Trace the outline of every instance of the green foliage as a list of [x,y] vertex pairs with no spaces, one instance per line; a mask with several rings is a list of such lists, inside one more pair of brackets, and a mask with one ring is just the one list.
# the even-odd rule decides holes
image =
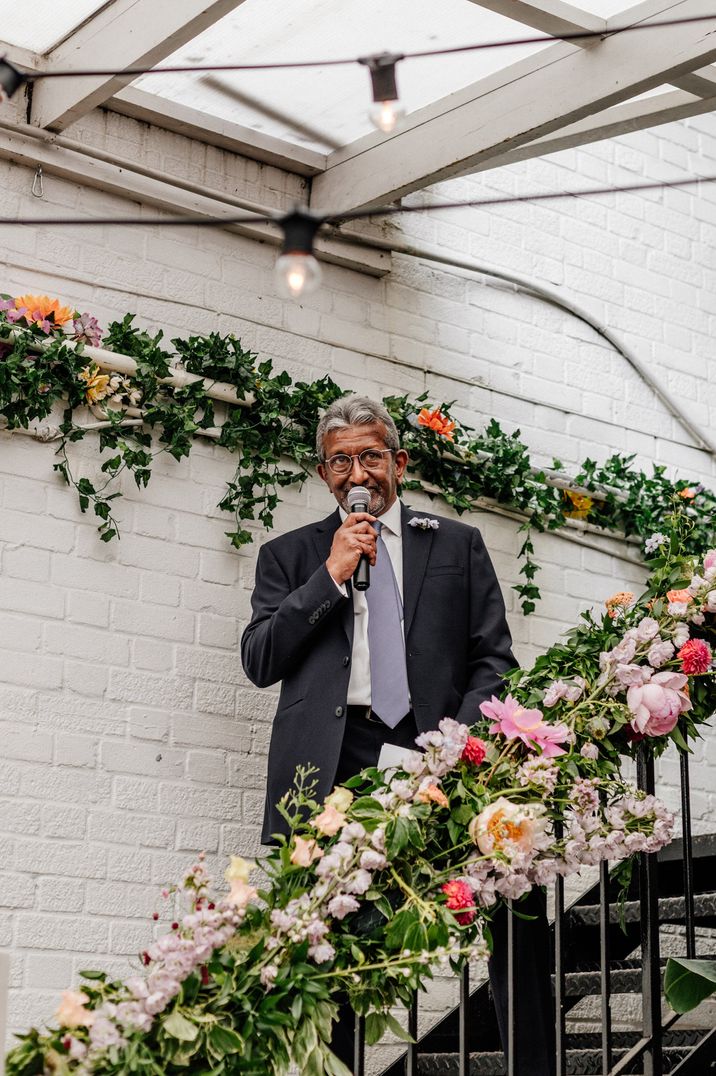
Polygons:
[[[135,358],[137,371],[119,387],[100,388],[93,401],[104,425],[97,441],[102,460],[96,477],[75,475],[67,448],[85,437],[88,371],[99,373],[86,358],[82,343],[74,348],[59,327],[46,332],[35,324],[9,324],[5,311],[0,311],[0,366],[0,413],[10,430],[46,419],[60,402],[65,406],[55,470],[76,492],[82,512],[92,510],[103,542],[120,536],[115,502],[121,495],[121,477],[126,471],[139,489],[148,485],[155,457],[165,452],[178,461],[190,455],[197,431],[217,430],[217,443],[236,456],[236,468],[218,505],[234,520],[226,535],[236,549],[252,540],[251,520],[271,528],[283,488],[304,483],[315,463],[315,432],[321,410],[344,393],[328,376],[310,382],[296,382],[245,348],[236,336],[215,334],[172,339],[172,352],[162,347],[162,332],[153,335],[135,326],[132,313],[108,326],[102,348]],[[603,465],[587,458],[573,481],[585,490],[605,493],[606,500],[581,497],[547,484],[543,473],[534,469],[518,429],[508,435],[493,418],[481,432],[456,424],[454,442],[418,421],[418,413],[428,400],[426,393],[416,398],[395,395],[384,399],[411,458],[403,489],[439,491],[442,499],[459,513],[473,509],[475,502],[499,505],[527,515],[519,557],[521,581],[514,586],[526,616],[540,598],[532,533],[562,527],[570,516],[644,540],[663,526],[665,506],[677,499],[692,523],[687,552],[716,545],[716,495],[699,484],[666,479],[664,467],[654,467],[650,475],[633,468],[634,456],[613,455]],[[215,381],[233,386],[239,398],[254,398],[251,406],[216,405],[208,393]],[[198,379],[177,388],[164,382],[176,366]],[[449,421],[451,405],[443,403],[436,410]],[[142,424],[128,424],[138,414]]]
[[668,958],[666,967],[664,981],[664,993],[667,1001],[673,1010],[681,1015],[697,1007],[703,1000],[716,992],[716,961],[707,959]]

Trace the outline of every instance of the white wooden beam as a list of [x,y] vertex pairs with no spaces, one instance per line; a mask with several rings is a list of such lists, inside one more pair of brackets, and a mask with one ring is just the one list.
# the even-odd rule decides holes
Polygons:
[[[541,32],[556,37],[583,32],[600,32],[606,29],[606,20],[559,0],[542,0],[538,3],[527,0],[470,0],[480,6]],[[592,44],[589,38],[584,44]]]
[[[386,137],[368,136],[329,156],[327,171],[313,179],[311,206],[316,212],[334,212],[384,204],[430,184],[480,166],[488,160],[644,92],[716,60],[716,15],[713,21],[656,27],[639,36],[636,31],[610,36],[594,48],[581,49],[568,42],[557,43],[409,116],[406,128]],[[709,0],[681,0],[665,4],[664,0],[648,0],[629,12],[630,24],[714,14]]]
[[522,145],[461,174],[471,174],[488,169],[492,169],[610,138],[677,121],[716,110],[716,85],[710,99],[699,98],[685,91],[675,90],[636,101],[630,101],[612,107],[551,134]]
[[[280,243],[280,230],[260,220],[255,223],[240,224],[232,223],[231,218],[244,215],[244,211],[214,194],[207,195],[127,167],[126,162],[120,165],[56,143],[48,135],[40,139],[34,130],[30,134],[3,124],[0,128],[0,157],[35,170],[39,164],[46,175],[53,174],[74,183],[96,188],[124,199],[180,216],[195,216],[198,223],[207,218],[226,222],[215,226],[273,246]],[[391,258],[389,253],[379,249],[342,241],[340,237],[327,236],[317,239],[315,250],[318,257],[328,262],[376,276],[381,276],[390,271]],[[49,215],[46,207],[37,213],[39,227],[43,216]],[[130,207],[127,215],[139,215]]]
[[[137,66],[152,67],[240,5],[245,0],[172,0],[168,3],[159,3],[155,0],[114,0],[48,54],[48,69],[112,69],[118,71]],[[132,81],[132,77],[111,77],[104,76],[41,80],[34,87],[31,121],[38,126],[59,131],[109,98],[121,87]]]
[[304,176],[312,176],[324,170],[327,162],[326,155],[217,117],[151,93],[129,86],[118,93],[106,104],[109,109],[162,128]]
[[672,85],[702,98],[712,98],[716,93],[716,70],[712,67],[708,67],[686,74],[672,80]]

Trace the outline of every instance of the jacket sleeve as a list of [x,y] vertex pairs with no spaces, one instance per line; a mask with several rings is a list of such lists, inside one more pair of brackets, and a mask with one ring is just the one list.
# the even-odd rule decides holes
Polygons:
[[517,665],[511,649],[512,641],[506,618],[504,601],[494,568],[479,531],[475,529],[472,536],[470,554],[470,631],[468,643],[468,685],[457,716],[458,720],[471,724],[480,718],[479,705],[494,694],[499,695],[504,689],[503,674]]
[[296,666],[312,637],[348,598],[339,589],[322,563],[303,584],[293,589],[286,571],[269,543],[261,547],[257,562],[255,587],[252,597],[252,617],[242,636],[241,649],[242,663],[247,676],[258,687],[265,687],[285,678]]

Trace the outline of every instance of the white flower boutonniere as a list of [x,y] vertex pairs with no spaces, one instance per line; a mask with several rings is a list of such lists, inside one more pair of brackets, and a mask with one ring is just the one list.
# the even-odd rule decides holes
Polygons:
[[423,530],[431,529],[435,530],[439,529],[439,521],[436,519],[428,517],[414,517],[409,520],[408,525]]

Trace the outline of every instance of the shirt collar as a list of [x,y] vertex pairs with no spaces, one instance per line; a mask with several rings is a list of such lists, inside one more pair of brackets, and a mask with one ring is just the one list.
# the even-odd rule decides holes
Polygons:
[[[390,508],[378,517],[383,527],[395,535],[400,536],[402,532],[401,525],[401,501],[397,496]],[[346,520],[348,514],[343,508],[339,506],[339,510],[342,522]]]

